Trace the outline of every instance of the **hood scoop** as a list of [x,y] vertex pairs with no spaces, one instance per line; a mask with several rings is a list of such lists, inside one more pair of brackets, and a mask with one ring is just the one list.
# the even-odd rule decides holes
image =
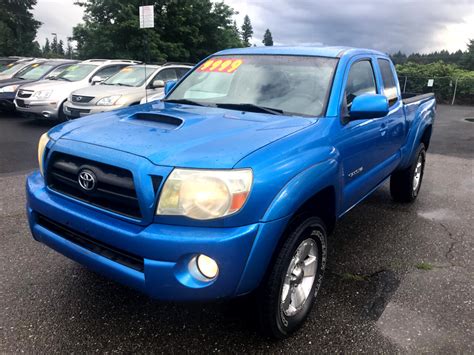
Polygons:
[[178,117],[158,113],[142,112],[138,112],[126,118],[127,122],[131,124],[140,124],[149,126],[157,129],[166,130],[174,130],[180,127],[184,122],[184,120]]

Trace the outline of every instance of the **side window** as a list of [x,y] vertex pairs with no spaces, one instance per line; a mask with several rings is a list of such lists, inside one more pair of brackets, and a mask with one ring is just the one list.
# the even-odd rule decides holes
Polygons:
[[169,69],[164,69],[159,72],[155,77],[153,80],[153,81],[158,80],[162,80],[165,82],[171,80],[176,80],[177,78],[176,72],[175,69],[171,68],[167,68]]
[[112,66],[108,66],[101,69],[97,71],[94,75],[95,76],[99,76],[104,80],[108,78],[116,73],[125,66],[123,65],[114,65]]
[[186,68],[176,68],[177,75],[178,79],[182,78],[190,69]]
[[378,59],[378,62],[380,69],[383,81],[384,93],[388,100],[390,106],[394,104],[398,100],[397,91],[397,87],[393,72],[392,71],[391,66],[389,61],[385,59]]
[[346,97],[347,104],[349,107],[354,98],[362,94],[371,93],[376,93],[376,87],[374,75],[372,66],[369,60],[363,60],[357,62],[352,65],[350,70],[349,75],[347,80],[345,93]]

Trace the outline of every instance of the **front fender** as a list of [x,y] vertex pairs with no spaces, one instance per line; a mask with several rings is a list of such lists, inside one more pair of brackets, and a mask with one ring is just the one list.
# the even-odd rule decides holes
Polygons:
[[[270,205],[265,214],[262,221],[266,222],[282,218],[286,216],[291,215],[297,211],[306,201],[318,192],[329,186],[333,186],[338,181],[338,163],[335,159],[331,158],[311,166],[297,175],[285,185],[283,189],[279,192]],[[339,196],[336,196],[336,201],[339,201]],[[338,210],[337,205],[335,210]],[[336,194],[338,193],[336,188]]]
[[288,224],[295,212],[312,196],[326,187],[333,185],[337,178],[339,165],[336,159],[330,157],[330,159],[317,163],[304,170],[290,180],[275,197],[266,212],[261,222],[258,234],[255,240],[240,282],[235,294],[240,295],[250,292],[258,286],[263,278]]

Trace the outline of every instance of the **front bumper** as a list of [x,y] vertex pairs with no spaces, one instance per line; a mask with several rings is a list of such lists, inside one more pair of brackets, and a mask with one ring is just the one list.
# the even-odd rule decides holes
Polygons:
[[13,92],[8,92],[4,93],[0,93],[0,110],[9,111],[11,111],[15,109],[14,101],[15,97],[15,93]]
[[122,108],[127,106],[119,105],[104,106],[90,105],[75,105],[68,100],[63,106],[63,110],[65,115],[71,118],[77,118],[82,117],[93,114],[110,111]]
[[47,119],[59,119],[59,107],[61,106],[61,102],[55,101],[54,100],[48,101],[43,101],[27,99],[23,99],[15,98],[14,103],[17,111],[31,114]]
[[[286,221],[280,220],[269,223],[258,223],[241,227],[223,228],[190,227],[156,224],[145,226],[123,221],[50,191],[45,185],[42,177],[38,171],[29,176],[26,183],[27,195],[27,212],[31,230],[34,238],[66,256],[96,271],[158,299],[169,300],[208,300],[232,297],[248,292],[257,287],[266,269],[265,258],[259,259],[255,252],[255,239],[274,240],[274,236],[283,230]],[[143,259],[143,271],[136,270],[84,247],[43,226],[40,222],[41,216],[95,239],[118,250],[138,256]],[[219,276],[214,280],[209,282],[197,281],[189,271],[188,265],[192,256],[203,253],[216,260],[219,266]],[[271,248],[266,248],[266,254],[271,253]]]

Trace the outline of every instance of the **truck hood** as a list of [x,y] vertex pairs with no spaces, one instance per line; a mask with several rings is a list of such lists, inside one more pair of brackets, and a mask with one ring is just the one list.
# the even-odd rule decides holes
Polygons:
[[93,115],[54,128],[49,132],[52,139],[72,140],[123,151],[147,158],[154,164],[168,166],[198,168],[231,168],[240,160],[254,151],[264,146],[315,123],[318,119],[303,117],[274,115],[168,103],[156,102],[116,111]]
[[[72,82],[57,80],[48,80],[44,79],[46,80],[41,80],[27,85],[27,89],[36,91],[45,90],[56,90],[60,91],[63,90],[67,90],[76,86],[78,82]],[[84,84],[81,85],[84,86]]]

